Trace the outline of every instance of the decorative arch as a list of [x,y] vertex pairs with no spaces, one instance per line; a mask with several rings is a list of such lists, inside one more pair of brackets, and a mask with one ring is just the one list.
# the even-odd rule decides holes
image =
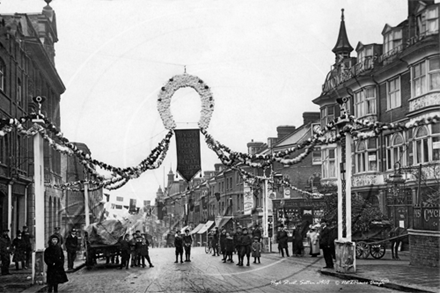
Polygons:
[[204,129],[208,128],[214,107],[214,99],[210,89],[200,78],[185,73],[181,75],[177,75],[173,77],[162,87],[158,97],[158,110],[164,125],[166,129],[170,130],[176,128],[176,123],[173,118],[170,108],[171,98],[178,89],[186,87],[191,87],[200,95],[202,108],[201,111],[201,116],[198,124],[199,128]]

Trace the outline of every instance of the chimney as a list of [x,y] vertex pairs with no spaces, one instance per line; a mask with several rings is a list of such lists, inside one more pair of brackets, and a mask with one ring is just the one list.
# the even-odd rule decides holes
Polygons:
[[306,125],[310,123],[316,122],[320,120],[320,112],[304,112],[303,115],[303,125]]
[[267,141],[267,144],[269,148],[273,148],[273,147],[276,143],[278,141],[278,137],[269,137]]
[[259,152],[264,144],[261,142],[255,142],[252,140],[247,144],[248,152],[249,155],[254,155]]
[[279,140],[285,137],[295,131],[296,127],[294,126],[290,126],[286,125],[288,126],[278,126],[277,129],[277,139]]

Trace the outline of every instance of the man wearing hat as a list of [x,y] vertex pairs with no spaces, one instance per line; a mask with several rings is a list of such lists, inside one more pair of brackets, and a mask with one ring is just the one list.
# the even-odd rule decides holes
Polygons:
[[27,226],[23,226],[23,228],[22,237],[25,244],[25,268],[28,268],[30,264],[32,247],[31,240],[32,236],[30,234]]
[[334,269],[333,268],[333,263],[331,247],[331,231],[329,227],[327,227],[327,220],[323,219],[321,221],[321,226],[322,228],[319,237],[319,241],[320,247],[323,251],[325,261],[326,265],[324,268]]
[[68,270],[73,270],[73,265],[76,258],[76,254],[79,247],[78,242],[78,238],[77,238],[75,229],[72,229],[70,234],[66,237],[66,242],[65,244],[67,252],[68,262]]
[[9,230],[5,228],[2,232],[2,236],[0,238],[0,255],[2,263],[1,272],[2,275],[9,275],[10,258],[11,252],[11,240],[9,237]]

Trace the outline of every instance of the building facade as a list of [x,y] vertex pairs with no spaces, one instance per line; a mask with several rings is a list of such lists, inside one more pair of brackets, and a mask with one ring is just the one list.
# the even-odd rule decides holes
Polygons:
[[[396,26],[385,25],[382,31],[382,43],[364,44],[359,42],[355,50],[357,57],[350,56],[353,50],[347,36],[343,13],[337,42],[333,50],[335,54],[335,62],[324,83],[321,95],[312,101],[320,107],[322,127],[340,115],[337,100],[347,98],[347,109],[355,118],[386,123],[413,123],[419,119],[440,115],[440,65],[439,42],[439,5],[431,1],[408,1],[408,17]],[[418,264],[438,266],[440,230],[433,222],[438,220],[440,177],[440,124],[429,124],[403,131],[388,130],[379,135],[372,135],[368,138],[355,140],[352,146],[352,196],[362,197],[379,208],[384,215],[388,217],[394,226],[408,230],[411,253],[411,264]],[[338,170],[335,157],[336,144],[322,146],[322,184],[335,184]],[[424,213],[437,215],[436,220],[427,220],[422,217]],[[422,255],[427,251],[432,251],[427,255]]]
[[[43,96],[47,99],[42,106],[42,113],[56,125],[60,126],[60,96],[65,91],[65,87],[56,69],[54,61],[55,51],[54,44],[58,41],[55,11],[47,4],[41,13],[27,14],[22,13],[8,14],[0,14],[0,113],[2,118],[20,118],[36,111],[37,105],[32,102],[32,97]],[[29,226],[31,232],[34,226],[34,199],[32,182],[33,174],[33,148],[32,139],[20,136],[15,129],[0,138],[0,227],[9,229],[13,238],[24,225]],[[47,185],[45,195],[45,233],[47,237],[51,232],[50,228],[61,224],[61,218],[58,212],[61,207],[61,190],[50,186],[61,183],[61,155],[44,143],[44,177]]]

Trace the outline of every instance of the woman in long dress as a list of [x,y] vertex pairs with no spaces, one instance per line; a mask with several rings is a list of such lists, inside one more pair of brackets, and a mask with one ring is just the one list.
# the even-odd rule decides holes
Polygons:
[[67,276],[64,269],[64,254],[62,248],[58,244],[59,240],[56,235],[52,235],[49,239],[49,247],[45,249],[44,256],[44,260],[47,266],[47,274],[48,292],[52,292],[52,288],[56,292],[58,292],[58,284],[64,283],[68,281]]
[[309,241],[310,250],[310,254],[312,257],[316,257],[321,254],[320,253],[319,241],[318,237],[319,235],[318,231],[317,226],[312,226],[310,230],[307,234],[308,241]]

